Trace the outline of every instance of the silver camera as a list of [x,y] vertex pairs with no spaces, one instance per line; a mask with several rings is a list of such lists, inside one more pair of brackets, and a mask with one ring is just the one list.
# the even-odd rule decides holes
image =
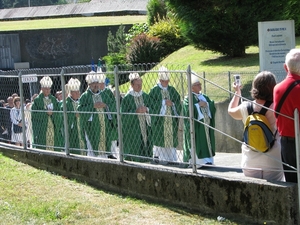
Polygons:
[[241,76],[239,74],[235,74],[237,75],[234,75],[234,81],[237,86],[241,86]]

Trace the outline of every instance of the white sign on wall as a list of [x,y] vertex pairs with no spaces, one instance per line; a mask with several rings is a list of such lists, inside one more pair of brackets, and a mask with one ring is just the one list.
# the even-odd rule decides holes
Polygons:
[[285,61],[285,55],[291,50],[289,49],[295,48],[295,35],[294,20],[287,20],[285,21],[278,21],[258,22],[259,46],[260,72],[266,70],[273,72],[276,76],[278,81],[283,80],[286,74],[285,69],[284,71],[283,65]]
[[23,75],[22,78],[22,83],[31,83],[36,82],[38,81],[37,74],[26,74],[28,75]]

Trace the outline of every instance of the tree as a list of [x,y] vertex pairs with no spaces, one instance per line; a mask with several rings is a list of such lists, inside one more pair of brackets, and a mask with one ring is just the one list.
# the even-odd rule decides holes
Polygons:
[[164,0],[149,0],[148,4],[147,5],[147,15],[148,25],[150,26],[159,21],[160,20],[165,18],[167,14],[167,9]]
[[287,3],[288,7],[286,19],[294,20],[295,22],[295,30],[296,36],[299,36],[300,34],[300,6],[299,1],[288,1]]
[[179,20],[179,25],[183,35],[188,39],[191,44],[200,49],[215,51],[233,57],[245,55],[245,50],[248,46],[258,44],[258,21],[266,21],[290,19],[297,13],[291,13],[291,6],[300,8],[300,1],[296,0],[286,0],[288,1],[276,0],[271,1],[267,0],[254,1],[252,0],[191,0],[166,0],[169,10],[173,11]]
[[[125,27],[124,25],[120,25],[114,36],[111,31],[109,31],[107,39],[108,54],[107,55],[103,57],[105,64],[109,67],[113,65],[121,65],[126,64],[126,44]],[[119,77],[119,83],[121,84],[125,83],[128,75],[126,74],[121,74]],[[114,83],[114,76],[112,75],[107,75],[110,80],[113,85]]]

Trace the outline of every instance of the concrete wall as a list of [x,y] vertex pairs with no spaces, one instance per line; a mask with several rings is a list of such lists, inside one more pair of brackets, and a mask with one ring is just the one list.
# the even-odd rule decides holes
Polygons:
[[[93,56],[96,66],[99,57],[107,55],[107,41],[108,33],[110,30],[114,36],[119,27],[119,24],[114,26],[89,27],[77,28],[51,29],[18,31],[14,32],[1,32],[2,36],[15,34],[19,34],[20,46],[20,52],[21,58],[17,60],[16,58],[14,62],[30,62],[30,68],[46,68],[77,65],[90,65]],[[129,25],[125,25],[125,32],[132,26]]]
[[183,169],[173,170],[163,169],[156,167],[150,167],[152,165],[123,163],[112,160],[108,160],[92,159],[74,156],[67,156],[62,154],[44,151],[33,151],[17,150],[2,146],[0,149],[3,155],[33,166],[37,168],[49,171],[90,184],[95,187],[143,199],[166,203],[183,207],[187,209],[191,209],[206,213],[212,213],[230,218],[243,218],[246,224],[264,224],[298,224],[297,191],[297,184],[280,182],[274,183],[256,179],[249,179],[221,178],[214,175],[209,175],[193,174]]
[[[216,104],[216,114],[215,116],[216,128],[221,131],[230,136],[239,140],[240,141],[242,141],[242,136],[244,127],[242,121],[240,120],[235,120],[230,116],[229,115],[227,111],[229,102],[229,100],[226,101],[217,103]],[[240,143],[233,139],[219,132],[215,131],[216,145],[216,151],[218,152],[237,153],[241,152],[241,143]]]

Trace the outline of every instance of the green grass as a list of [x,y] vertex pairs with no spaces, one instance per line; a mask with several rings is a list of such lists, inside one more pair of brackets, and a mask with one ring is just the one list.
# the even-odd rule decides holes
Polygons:
[[232,221],[228,219],[221,223],[216,220],[218,215],[203,215],[174,207],[156,204],[132,198],[98,190],[86,185],[43,171],[5,157],[0,154],[0,169],[1,173],[0,184],[0,224],[10,225],[21,224],[65,224],[88,225],[125,224],[168,224],[172,225],[199,224],[229,224],[233,225],[238,224],[244,224]]
[[[183,71],[187,69],[190,64],[192,71],[196,72],[199,76],[204,77],[204,73],[206,79],[214,84],[202,80],[204,92],[214,100],[217,102],[223,101],[229,98],[230,94],[225,90],[229,89],[229,70],[231,75],[237,73],[242,74],[242,80],[244,89],[243,94],[244,97],[250,98],[249,89],[250,91],[252,80],[259,70],[259,60],[258,47],[252,46],[247,49],[247,54],[245,57],[229,58],[215,52],[198,50],[191,46],[186,46],[168,56],[158,65],[164,65],[170,70],[179,70]],[[185,73],[177,74],[172,73],[170,80],[170,85],[174,86],[181,94],[182,97],[187,94],[187,84],[185,76]],[[157,83],[157,73],[150,73],[143,74],[143,90],[147,93],[149,93],[150,89]],[[124,93],[129,89],[129,83],[120,86],[120,91]],[[159,66],[152,69],[157,71]],[[220,89],[220,87],[224,88],[224,90]]]
[[62,28],[87,27],[100,26],[128,24],[143,23],[147,21],[147,17],[143,15],[138,16],[112,16],[114,17],[109,16],[81,17],[62,18],[50,19],[29,20],[15,21],[0,21],[0,31],[11,31],[26,30],[45,29]]

